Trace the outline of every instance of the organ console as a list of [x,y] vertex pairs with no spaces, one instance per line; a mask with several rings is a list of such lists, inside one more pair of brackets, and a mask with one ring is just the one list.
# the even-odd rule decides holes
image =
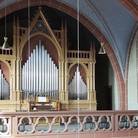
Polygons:
[[43,96],[39,96],[35,98],[37,99],[34,101],[30,101],[29,105],[30,107],[29,106],[31,112],[32,111],[59,111],[61,107],[60,106],[60,102],[58,101],[50,100],[50,98],[48,97],[43,97],[45,96],[41,97]]

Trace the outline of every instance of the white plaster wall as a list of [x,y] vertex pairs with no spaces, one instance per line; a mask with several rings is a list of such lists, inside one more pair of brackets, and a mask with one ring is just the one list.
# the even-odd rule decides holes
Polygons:
[[113,87],[113,109],[115,110],[119,110],[120,101],[119,103],[120,100],[119,99],[119,90],[118,90],[116,78],[114,76]]
[[137,37],[138,33],[137,33],[134,39],[134,42],[133,42],[131,51],[130,56],[129,62],[128,75],[128,110],[138,110],[138,98],[137,83],[137,79],[136,64],[136,53]]
[[112,110],[119,110],[119,95],[118,91],[117,82],[114,74],[113,69],[110,63],[109,70],[109,85],[112,86]]

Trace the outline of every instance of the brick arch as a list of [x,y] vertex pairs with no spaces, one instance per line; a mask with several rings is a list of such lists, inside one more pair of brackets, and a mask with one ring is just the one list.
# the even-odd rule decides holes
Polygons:
[[[105,37],[95,25],[87,18],[81,14],[80,15],[80,23],[92,33],[97,39],[98,40],[104,42],[106,51],[110,61],[113,67],[113,69],[115,73],[117,79],[119,91],[120,105],[120,110],[124,110],[127,109],[126,96],[125,85],[123,77],[118,61],[114,52],[112,48],[109,43]],[[30,0],[30,6],[38,6],[42,5],[43,6],[47,6],[56,9],[69,15],[76,19],[77,19],[77,11],[74,9],[68,6],[67,5],[56,0],[52,0],[52,3],[51,0],[42,1],[34,0]],[[6,9],[6,11],[7,15],[11,13],[27,7],[28,5],[28,0],[20,0],[13,4],[9,5]],[[5,14],[4,9],[0,10],[0,18],[4,16]]]
[[131,12],[137,21],[138,21],[138,7],[137,3],[133,0],[120,0],[123,5]]

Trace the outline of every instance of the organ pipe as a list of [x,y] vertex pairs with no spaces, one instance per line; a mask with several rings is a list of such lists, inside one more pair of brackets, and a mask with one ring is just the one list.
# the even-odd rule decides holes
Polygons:
[[[47,78],[46,80],[47,76],[48,73],[46,73],[48,72],[44,73],[44,81],[45,83],[44,88],[45,94],[47,97]],[[44,64],[45,62],[44,66],[44,70],[47,70],[47,63],[48,65],[47,58],[47,51],[45,51],[44,54]]]
[[39,86],[38,88],[39,84],[39,78],[38,74],[39,76],[38,72],[39,68],[39,64],[38,51],[38,46],[37,44],[36,51],[36,91],[35,92],[37,96],[39,93]]
[[48,52],[44,47],[44,44],[43,46],[40,40],[37,46],[36,44],[35,50],[34,48],[31,54],[28,58],[28,59],[24,64],[22,68],[22,88],[23,92],[27,95],[25,97],[29,99],[29,97],[30,95],[35,96],[50,96],[51,99],[58,99],[58,69]]
[[36,67],[35,69],[36,65],[36,61],[35,50],[33,50],[33,55],[34,59],[33,66],[34,71],[33,74],[34,78],[33,76],[33,95],[35,98],[36,94],[35,92],[36,88],[36,84],[35,86],[36,80],[36,76],[35,78],[36,72]]
[[50,66],[49,55],[47,56],[48,60],[48,66],[49,64],[48,69],[48,75],[47,73],[48,77],[47,75],[48,83],[47,89],[48,87],[47,91],[47,95],[49,96],[49,89],[50,87],[49,82],[50,84],[49,72],[50,68],[49,70]]
[[41,73],[42,77],[42,81],[43,79],[42,86],[42,90],[41,90],[43,95],[45,95],[44,89],[45,87],[44,86],[45,82],[43,81],[45,81],[44,76],[44,70],[45,72],[44,67],[44,54],[43,50],[44,52],[44,48],[43,46],[41,52],[42,50],[42,62],[41,60],[42,68],[42,75]]

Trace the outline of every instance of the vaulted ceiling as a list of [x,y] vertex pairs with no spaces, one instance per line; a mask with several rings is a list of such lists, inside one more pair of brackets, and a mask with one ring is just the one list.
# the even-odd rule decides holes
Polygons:
[[[95,24],[100,31],[106,38],[112,47],[115,53],[119,63],[121,70],[123,74],[125,73],[126,63],[128,52],[130,40],[131,39],[135,29],[136,25],[137,22],[135,17],[133,16],[132,12],[128,9],[122,4],[121,0],[79,0],[79,9],[80,13],[86,17],[94,24]],[[9,5],[17,2],[18,1],[23,1],[21,0],[0,0],[0,9],[3,9],[4,7],[8,7]],[[77,10],[77,0],[56,0],[67,5]],[[134,2],[137,2],[137,0],[134,0]]]

